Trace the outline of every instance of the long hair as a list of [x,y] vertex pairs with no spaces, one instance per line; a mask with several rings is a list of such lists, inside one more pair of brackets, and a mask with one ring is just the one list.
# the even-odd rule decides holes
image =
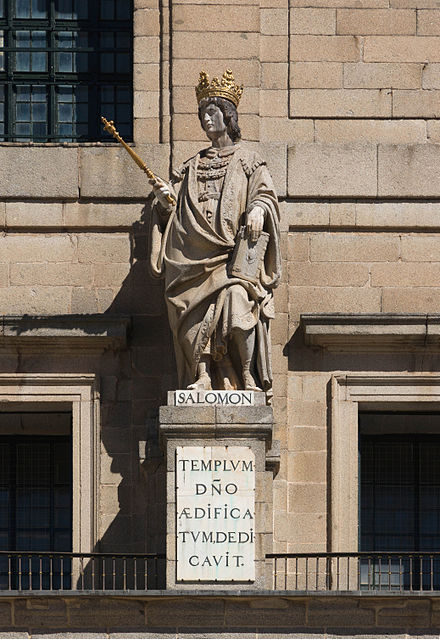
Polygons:
[[198,110],[198,115],[201,125],[202,123],[201,110],[202,106],[206,106],[211,103],[215,104],[223,113],[224,121],[227,127],[227,133],[234,143],[235,142],[241,139],[241,131],[238,124],[238,113],[234,104],[230,101],[224,98],[218,97],[212,97],[201,100]]

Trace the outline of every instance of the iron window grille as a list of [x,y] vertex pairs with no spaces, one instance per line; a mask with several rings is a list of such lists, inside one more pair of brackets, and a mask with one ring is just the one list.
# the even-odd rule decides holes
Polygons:
[[132,141],[132,0],[0,0],[0,141],[24,142],[29,141],[41,142],[108,141],[108,135],[102,131],[100,116],[115,120],[122,136]]

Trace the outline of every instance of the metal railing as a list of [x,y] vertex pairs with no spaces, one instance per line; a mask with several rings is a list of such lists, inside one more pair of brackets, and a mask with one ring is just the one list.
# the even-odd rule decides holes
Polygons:
[[165,564],[165,554],[157,554],[81,553],[0,551],[0,591],[26,591],[30,590],[49,591],[107,591],[148,590],[160,588],[164,580]]
[[353,552],[349,553],[274,553],[266,555],[266,559],[272,563],[273,571],[273,589],[278,590],[286,590],[311,592],[340,591],[425,592],[440,590],[440,552]]

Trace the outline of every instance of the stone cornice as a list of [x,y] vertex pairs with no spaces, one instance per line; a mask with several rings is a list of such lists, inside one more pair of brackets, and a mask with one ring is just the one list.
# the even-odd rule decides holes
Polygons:
[[103,350],[107,348],[123,348],[127,342],[127,334],[131,319],[127,316],[122,316],[99,314],[81,315],[77,314],[67,315],[24,315],[16,316],[6,315],[0,316],[0,350],[14,349],[40,351],[43,347],[45,351],[78,349],[87,350]]
[[360,351],[383,352],[407,350],[422,350],[428,348],[432,350],[440,350],[440,314],[390,314],[386,313],[364,314],[305,314],[301,315],[301,324],[304,334],[305,343],[310,346],[317,346],[331,350],[344,351]]

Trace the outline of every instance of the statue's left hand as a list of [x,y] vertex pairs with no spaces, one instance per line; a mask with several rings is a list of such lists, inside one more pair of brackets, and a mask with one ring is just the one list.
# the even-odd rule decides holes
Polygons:
[[247,230],[250,236],[252,241],[257,241],[263,229],[264,222],[265,216],[265,211],[261,206],[257,205],[247,214]]

